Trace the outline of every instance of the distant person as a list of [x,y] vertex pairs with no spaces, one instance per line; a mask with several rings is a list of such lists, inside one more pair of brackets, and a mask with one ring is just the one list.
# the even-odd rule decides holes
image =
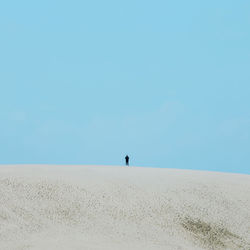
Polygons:
[[126,164],[126,166],[129,166],[129,156],[127,154],[125,158]]

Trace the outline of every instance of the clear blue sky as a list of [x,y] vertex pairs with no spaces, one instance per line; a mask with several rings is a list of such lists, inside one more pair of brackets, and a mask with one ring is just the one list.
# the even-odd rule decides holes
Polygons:
[[163,0],[149,1],[145,0],[107,1],[52,1],[20,1],[14,0],[0,2],[0,164],[30,163],[123,165],[125,153],[131,155],[131,165],[176,168],[211,170],[231,172],[250,173],[250,0],[172,1]]

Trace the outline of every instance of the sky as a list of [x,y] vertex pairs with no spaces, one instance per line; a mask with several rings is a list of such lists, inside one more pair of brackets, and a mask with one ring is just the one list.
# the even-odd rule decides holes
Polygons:
[[69,164],[124,165],[124,155],[129,154],[131,166],[189,169],[243,173],[250,173],[250,0],[174,1],[162,0],[90,1],[64,0],[22,1],[12,0],[0,2],[0,164]]

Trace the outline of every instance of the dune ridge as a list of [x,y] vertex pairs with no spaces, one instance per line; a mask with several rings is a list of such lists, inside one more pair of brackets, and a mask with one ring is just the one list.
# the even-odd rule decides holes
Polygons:
[[68,166],[46,165],[0,165],[0,249],[10,250],[75,249],[159,249],[183,250],[192,249],[250,249],[250,175],[183,170],[110,166]]

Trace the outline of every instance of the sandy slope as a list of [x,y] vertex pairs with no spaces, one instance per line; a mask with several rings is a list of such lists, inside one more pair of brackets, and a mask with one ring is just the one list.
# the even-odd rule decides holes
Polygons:
[[244,175],[178,170],[127,167],[87,166],[50,166],[46,165],[20,166],[1,166],[0,167],[0,250],[24,250],[28,249],[41,250],[47,249],[55,250],[116,249],[168,249],[172,250],[205,249],[250,249],[250,175]]

